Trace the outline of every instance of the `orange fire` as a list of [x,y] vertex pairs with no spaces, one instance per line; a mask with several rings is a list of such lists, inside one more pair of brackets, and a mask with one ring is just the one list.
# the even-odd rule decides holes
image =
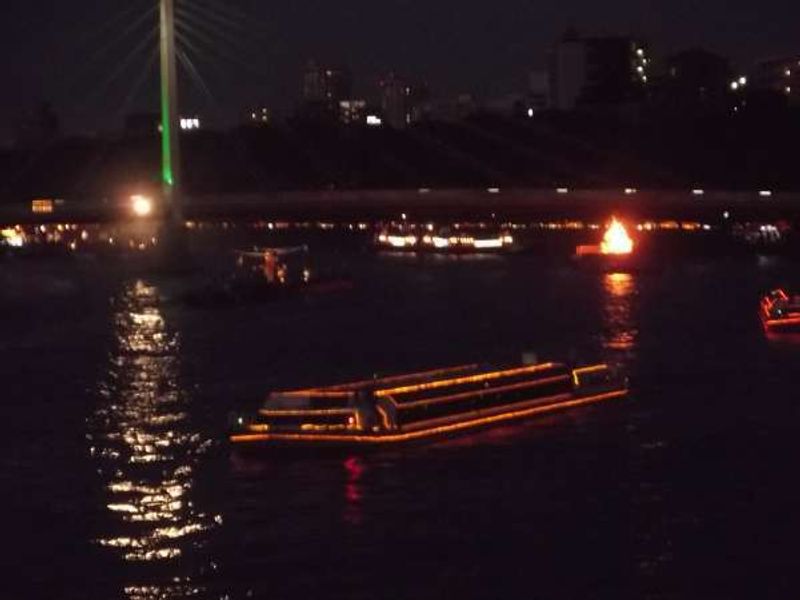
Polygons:
[[611,222],[605,233],[601,246],[601,253],[605,255],[623,255],[632,254],[634,247],[634,243],[628,234],[623,224],[614,217]]

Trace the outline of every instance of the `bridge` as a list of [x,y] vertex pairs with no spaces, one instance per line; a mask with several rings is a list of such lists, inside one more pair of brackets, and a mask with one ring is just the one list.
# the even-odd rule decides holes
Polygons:
[[[766,191],[736,192],[689,190],[675,191],[639,190],[590,190],[500,189],[493,188],[485,190],[460,189],[281,191],[262,193],[203,196],[184,196],[182,203],[182,219],[217,222],[258,220],[356,222],[400,220],[404,214],[410,220],[459,221],[497,221],[524,222],[579,220],[605,220],[613,214],[629,219],[691,221],[718,223],[727,220],[734,222],[767,222],[786,221],[791,224],[800,223],[800,193],[783,193]],[[44,205],[26,201],[0,206],[0,224],[81,223],[103,223],[124,222],[136,218],[132,211],[130,198],[119,197],[110,199],[66,198],[59,200],[46,200]],[[161,219],[176,216],[156,203],[156,211],[148,218]]]

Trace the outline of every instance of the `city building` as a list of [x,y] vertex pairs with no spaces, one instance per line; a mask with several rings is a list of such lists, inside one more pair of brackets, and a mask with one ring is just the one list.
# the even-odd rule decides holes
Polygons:
[[769,59],[757,63],[748,77],[748,84],[751,89],[757,91],[778,93],[787,96],[792,104],[800,103],[800,55]]
[[340,122],[346,125],[366,124],[367,110],[367,104],[366,100],[360,99],[348,99],[339,101],[339,118]]
[[525,112],[526,116],[533,117],[537,112],[548,109],[550,105],[550,80],[548,72],[544,70],[529,72],[529,79],[528,92],[525,98]]
[[581,106],[621,104],[635,102],[643,98],[650,64],[650,60],[644,43],[631,37],[583,37],[570,30],[555,45],[550,56],[550,105],[557,110],[572,110]]
[[15,145],[19,147],[34,147],[49,144],[57,140],[61,134],[61,123],[59,117],[50,103],[43,103],[32,110],[16,123],[15,138]]
[[699,48],[694,48],[674,54],[664,59],[658,74],[653,77],[652,94],[653,103],[661,109],[679,112],[711,112],[728,110],[731,104],[730,93],[730,83],[733,77],[733,73],[730,63],[726,58]]
[[407,127],[412,122],[412,87],[393,73],[391,73],[381,81],[380,86],[381,105],[384,123],[392,127],[400,129]]
[[313,106],[323,106],[334,113],[338,111],[340,101],[350,97],[352,93],[353,81],[349,69],[342,67],[323,66],[314,61],[310,61],[306,66],[303,79],[303,100],[305,104]]
[[255,126],[266,126],[270,124],[271,118],[271,114],[268,108],[264,106],[259,106],[247,111],[245,121],[248,125]]

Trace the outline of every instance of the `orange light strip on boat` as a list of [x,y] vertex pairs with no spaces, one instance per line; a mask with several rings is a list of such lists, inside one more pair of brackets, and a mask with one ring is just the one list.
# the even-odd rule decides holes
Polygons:
[[604,371],[608,371],[609,369],[607,364],[598,365],[573,369],[572,374],[573,381],[576,386],[580,386],[580,379],[582,375],[594,373]]
[[791,316],[786,318],[765,320],[765,326],[770,327],[785,325],[796,325],[800,324],[800,315],[796,316]]
[[474,383],[529,373],[533,373],[559,366],[555,363],[544,363],[544,364],[501,371],[497,371],[450,379],[429,382],[422,384],[386,389],[376,390],[376,396],[382,397],[400,394],[409,393],[468,383]]
[[569,379],[569,375],[562,375],[533,381],[528,381],[491,388],[488,388],[433,398],[414,402],[399,404],[391,397],[388,398],[393,401],[399,409],[403,410],[418,407],[433,405],[446,402],[455,401],[490,393],[497,393],[525,389]]
[[456,423],[470,416],[480,415],[480,418],[486,418],[511,412],[516,412],[529,409],[536,406],[549,405],[565,401],[572,397],[572,394],[566,392],[549,396],[521,401],[498,407],[490,407],[457,414],[427,419],[423,421],[415,421],[402,426],[402,432],[423,431],[435,427]]
[[387,413],[385,409],[380,405],[376,405],[376,409],[379,414],[381,418],[382,424],[385,430],[391,430],[391,424]]
[[247,434],[231,435],[230,440],[234,443],[248,443],[274,441],[278,442],[285,441],[344,442],[362,444],[382,444],[415,440],[438,435],[455,432],[487,424],[491,424],[553,411],[559,409],[577,407],[625,396],[628,390],[618,390],[573,400],[485,417],[460,423],[407,433],[384,435],[326,435],[280,434]]
[[276,396],[281,396],[289,398],[304,398],[327,399],[340,399],[352,397],[353,392],[347,391],[332,391],[320,389],[318,390],[283,391],[270,394]]
[[410,379],[432,377],[480,368],[478,364],[467,364],[462,365],[400,375],[391,376],[375,379],[369,379],[330,386],[305,389],[284,393],[292,395],[299,395],[315,393],[321,394],[330,393],[344,393],[347,391],[368,386],[392,384]]
[[591,373],[606,370],[609,368],[607,364],[601,364],[597,365],[573,369],[573,373],[580,375],[581,374]]
[[264,416],[286,417],[297,416],[305,416],[312,417],[319,416],[352,415],[355,411],[351,408],[346,409],[299,409],[295,410],[285,409],[278,409],[274,410],[270,409],[261,409],[257,412]]

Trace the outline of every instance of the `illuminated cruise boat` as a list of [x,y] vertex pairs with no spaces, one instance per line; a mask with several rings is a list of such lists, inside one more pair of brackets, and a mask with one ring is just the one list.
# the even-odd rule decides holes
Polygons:
[[789,293],[782,289],[776,289],[762,298],[760,314],[765,330],[769,333],[790,333],[795,334],[800,333],[800,294],[794,293]]
[[235,448],[286,447],[328,447],[333,448],[382,447],[453,436],[500,424],[526,419],[544,413],[587,405],[623,397],[627,394],[627,380],[606,364],[575,368],[559,363],[550,362],[499,370],[478,365],[469,365],[319,388],[271,393],[260,411],[252,418],[236,417],[230,439]]
[[449,253],[477,253],[509,251],[515,249],[515,241],[513,236],[507,231],[493,227],[445,227],[437,229],[430,225],[418,228],[413,226],[390,227],[383,230],[374,238],[377,249],[399,251]]

